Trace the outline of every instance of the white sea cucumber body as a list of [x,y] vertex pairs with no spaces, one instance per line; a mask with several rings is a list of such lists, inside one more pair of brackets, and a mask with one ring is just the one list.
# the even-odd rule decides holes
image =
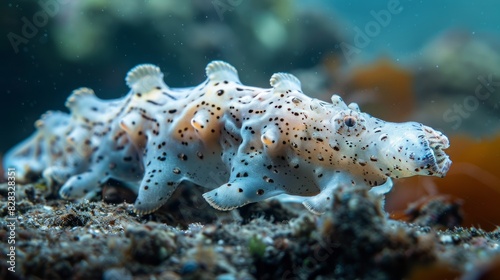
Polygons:
[[444,176],[451,163],[444,151],[449,145],[446,136],[422,124],[411,122],[401,124],[385,122],[360,111],[356,104],[346,105],[339,96],[334,95],[330,104],[302,94],[299,81],[293,75],[281,73],[273,75],[269,90],[242,85],[234,68],[225,62],[213,61],[206,69],[208,79],[197,87],[181,89],[170,89],[163,81],[163,74],[154,65],[141,65],[131,70],[126,79],[131,91],[122,99],[106,101],[98,99],[90,89],[78,89],[68,98],[67,107],[72,111],[70,115],[59,112],[49,113],[38,122],[38,130],[31,137],[14,148],[5,156],[4,167],[14,166],[21,170],[18,174],[19,180],[28,180],[31,174],[42,174],[47,181],[63,184],[59,193],[66,199],[92,197],[102,184],[111,178],[127,183],[139,194],[134,206],[139,213],[150,213],[165,203],[180,182],[187,180],[210,189],[204,196],[211,205],[222,210],[228,210],[281,194],[305,196],[304,205],[314,213],[324,213],[333,191],[340,187],[363,186],[368,188],[385,184],[389,179],[420,175]]

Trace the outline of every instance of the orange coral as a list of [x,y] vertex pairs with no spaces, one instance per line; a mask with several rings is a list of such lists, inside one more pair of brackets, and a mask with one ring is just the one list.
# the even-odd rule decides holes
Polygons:
[[493,138],[480,141],[464,136],[455,136],[450,140],[451,146],[447,151],[453,162],[452,167],[445,178],[415,177],[398,181],[392,193],[387,198],[387,210],[402,218],[398,212],[404,210],[409,203],[419,200],[422,196],[433,197],[437,195],[448,194],[463,201],[463,207],[464,217],[463,226],[478,226],[486,230],[494,230],[500,223],[500,212],[498,206],[500,199],[500,176],[498,168],[500,161],[500,135]]
[[434,264],[427,266],[418,266],[414,268],[408,276],[407,279],[411,280],[426,279],[458,279],[461,275],[461,273],[444,264]]
[[345,92],[351,92],[345,99],[349,102],[357,102],[366,112],[389,121],[404,121],[408,119],[414,108],[415,103],[413,85],[414,78],[411,72],[399,66],[387,59],[382,59],[370,65],[364,65],[353,70],[347,77],[345,86]]

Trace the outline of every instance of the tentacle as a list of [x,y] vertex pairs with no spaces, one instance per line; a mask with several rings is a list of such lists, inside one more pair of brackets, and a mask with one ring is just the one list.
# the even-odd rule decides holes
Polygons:
[[101,185],[109,179],[109,177],[102,173],[98,167],[94,169],[77,175],[72,176],[61,188],[59,193],[62,197],[66,199],[85,198],[89,198],[94,197],[100,185]]
[[[234,209],[245,205],[251,203],[265,200],[266,199],[286,192],[282,189],[270,184],[265,184],[261,183],[264,180],[255,178],[249,177],[247,178],[241,178],[233,180],[211,191],[204,193],[203,196],[208,203],[213,207],[219,210],[226,211]],[[261,182],[255,182],[260,180]]]

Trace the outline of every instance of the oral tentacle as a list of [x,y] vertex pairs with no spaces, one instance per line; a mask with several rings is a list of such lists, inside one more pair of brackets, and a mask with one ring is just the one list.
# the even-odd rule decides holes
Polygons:
[[447,137],[442,133],[431,128],[423,125],[423,130],[425,134],[425,137],[428,142],[429,147],[433,157],[434,163],[433,167],[430,169],[434,172],[439,176],[444,177],[448,171],[451,165],[451,161],[448,155],[443,151],[449,147],[449,141]]

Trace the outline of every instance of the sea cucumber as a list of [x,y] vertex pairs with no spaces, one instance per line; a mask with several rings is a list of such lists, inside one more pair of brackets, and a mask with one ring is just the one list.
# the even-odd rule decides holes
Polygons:
[[88,88],[76,89],[65,103],[71,113],[49,112],[36,122],[37,130],[33,135],[13,148],[4,157],[4,167],[16,167],[18,180],[26,182],[41,176],[50,184],[61,184],[60,195],[65,199],[89,198],[95,195],[101,185],[111,178],[125,183],[138,193],[134,206],[138,214],[153,212],[165,203],[180,183],[186,180],[210,189],[203,196],[210,205],[221,210],[229,210],[281,194],[304,196],[303,204],[311,211],[318,214],[324,212],[336,188],[353,186],[369,188],[391,183],[391,179],[420,175],[444,176],[452,163],[443,150],[449,147],[449,140],[442,133],[416,122],[396,123],[386,122],[361,111],[356,103],[346,105],[339,95],[333,95],[330,103],[309,97],[302,92],[300,81],[291,74],[277,73],[270,78],[271,88],[266,89],[242,85],[234,67],[222,61],[212,61],[206,68],[207,80],[198,86],[190,88],[170,88],[163,82],[163,75],[159,68],[151,64],[138,65],[127,74],[126,81],[131,90],[124,97],[114,100],[101,100]]

